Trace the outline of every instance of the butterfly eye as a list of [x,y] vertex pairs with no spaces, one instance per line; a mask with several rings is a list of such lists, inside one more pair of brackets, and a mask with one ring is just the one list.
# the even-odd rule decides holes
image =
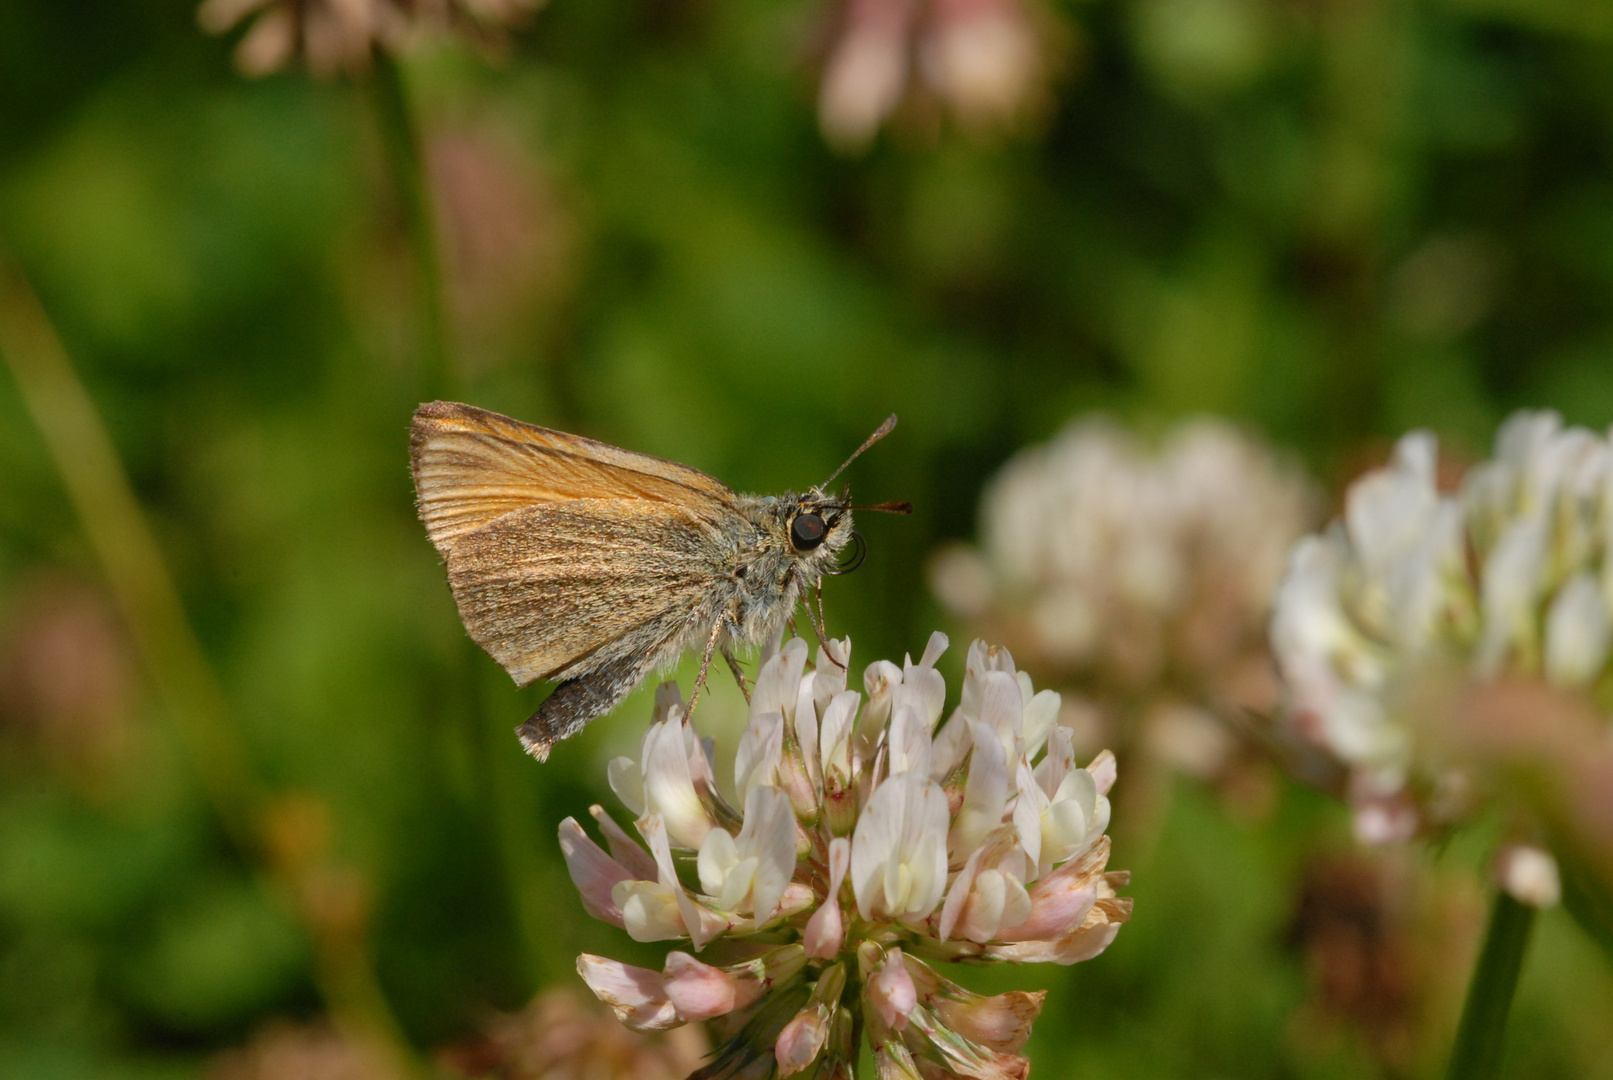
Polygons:
[[791,525],[791,542],[798,551],[809,551],[821,545],[826,535],[826,527],[822,517],[814,513],[802,513],[795,517]]

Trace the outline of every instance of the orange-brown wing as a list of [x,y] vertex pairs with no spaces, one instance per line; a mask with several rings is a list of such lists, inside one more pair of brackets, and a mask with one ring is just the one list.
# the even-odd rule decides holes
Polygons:
[[415,414],[411,432],[411,457],[420,515],[434,544],[443,555],[464,535],[512,511],[532,506],[586,498],[641,500],[682,505],[703,517],[733,508],[735,494],[719,481],[697,470],[653,456],[626,451],[601,442],[532,425],[468,405],[439,401],[422,405]]
[[525,507],[456,537],[446,553],[449,579],[463,622],[473,638],[523,686],[539,678],[579,676],[627,655],[663,649],[710,606],[711,587],[723,570],[725,547],[718,529],[677,504],[645,499],[583,499]]

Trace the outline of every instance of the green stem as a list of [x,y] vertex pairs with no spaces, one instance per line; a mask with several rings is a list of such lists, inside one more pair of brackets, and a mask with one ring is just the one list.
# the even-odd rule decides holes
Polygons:
[[1505,1027],[1522,966],[1536,910],[1517,901],[1505,891],[1498,888],[1480,956],[1474,969],[1447,1074],[1450,1080],[1492,1080],[1499,1075]]
[[[244,738],[187,615],[176,584],[102,419],[42,305],[24,276],[0,250],[0,354],[16,379],[25,406],[37,425],[130,634],[207,797],[231,841],[249,863],[259,864],[265,854],[258,819],[272,797],[244,750]],[[316,946],[318,976],[332,1019],[358,1037],[373,1041],[399,1068],[400,1075],[423,1076],[381,991],[368,957],[357,947],[331,949],[312,920],[305,920]],[[267,874],[253,867],[254,878],[295,913],[303,914],[298,900],[301,883],[285,873]]]
[[404,223],[414,263],[419,325],[419,345],[425,397],[430,398],[455,396],[456,373],[451,365],[444,308],[444,277],[420,131],[403,73],[396,59],[384,51],[377,51],[374,78],[370,81],[384,151],[404,213]]

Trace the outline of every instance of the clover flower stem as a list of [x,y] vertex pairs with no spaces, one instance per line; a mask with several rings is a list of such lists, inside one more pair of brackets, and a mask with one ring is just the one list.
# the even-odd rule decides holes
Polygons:
[[1473,972],[1447,1074],[1450,1080],[1490,1080],[1499,1075],[1506,1023],[1522,966],[1536,910],[1514,899],[1503,889],[1497,889],[1481,953]]
[[444,306],[444,275],[419,124],[402,68],[390,53],[378,49],[375,58],[375,75],[370,82],[379,130],[390,172],[402,205],[406,233],[414,264],[418,311],[419,357],[422,374],[422,394],[428,398],[457,398],[457,371],[451,363]]
[[273,796],[244,751],[245,740],[186,613],[175,582],[106,427],[47,314],[24,274],[0,251],[0,356],[12,372],[153,684],[211,806],[227,836],[251,867],[258,886],[302,919],[315,947],[317,982],[336,1025],[378,1045],[405,1075],[423,1075],[380,989],[372,964],[363,949],[322,930],[299,906],[297,898],[304,884],[293,871],[275,867],[264,833]]

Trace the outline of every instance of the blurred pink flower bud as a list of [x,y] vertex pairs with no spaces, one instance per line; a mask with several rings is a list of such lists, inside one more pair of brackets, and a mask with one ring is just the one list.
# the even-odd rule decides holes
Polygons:
[[850,864],[851,844],[845,837],[838,837],[829,844],[829,861],[830,883],[826,898],[807,923],[804,939],[807,956],[824,960],[835,956],[841,949],[844,939],[844,922],[838,894]]
[[686,953],[674,951],[667,956],[663,973],[665,992],[683,1020],[701,1021],[724,1015],[754,999],[760,988],[753,980],[746,984],[729,972],[703,963]]
[[816,1060],[828,1037],[830,1012],[824,1005],[814,1005],[802,1010],[786,1025],[775,1043],[774,1053],[780,1077],[785,1077],[804,1070]]
[[1501,887],[1519,902],[1538,909],[1544,909],[1556,906],[1561,901],[1561,886],[1559,870],[1555,858],[1548,852],[1536,846],[1518,844],[1506,847],[1499,853],[1496,863],[1496,876]]
[[917,1007],[917,991],[904,963],[900,947],[894,947],[887,951],[884,962],[868,984],[868,996],[885,1024],[893,1030],[900,1031],[907,1026],[909,1014]]

